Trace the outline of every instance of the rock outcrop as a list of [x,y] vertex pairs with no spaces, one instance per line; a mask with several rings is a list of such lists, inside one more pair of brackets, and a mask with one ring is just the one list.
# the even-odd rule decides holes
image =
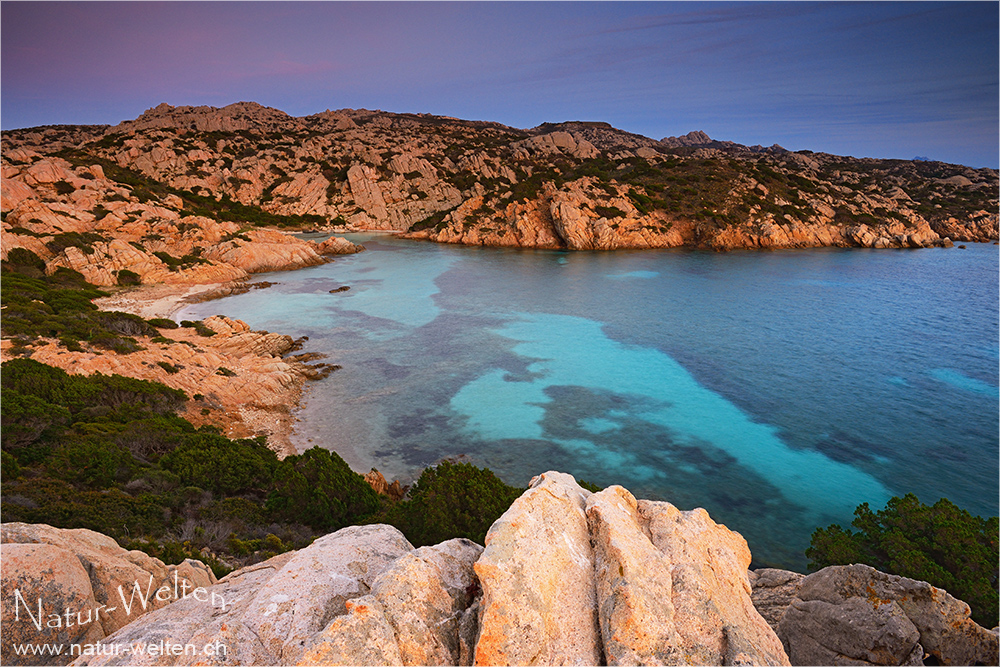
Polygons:
[[[883,573],[862,565],[830,567],[808,576],[770,568],[749,573],[750,552],[744,539],[699,510],[681,511],[669,503],[636,499],[618,485],[591,494],[569,475],[551,471],[537,477],[487,533],[485,548],[461,538],[415,549],[396,528],[384,525],[352,526],[320,538],[307,547],[231,573],[216,583],[205,565],[192,561],[169,567],[139,552],[126,552],[107,537],[86,530],[60,530],[40,525],[4,524],[0,533],[4,550],[2,590],[5,664],[26,664],[9,655],[11,641],[76,643],[76,665],[496,665],[617,664],[806,665],[997,664],[997,634],[970,621],[968,605],[929,584]],[[14,596],[15,588],[26,602],[45,598],[42,611],[93,610],[94,620],[38,630]],[[129,596],[135,580],[164,592],[140,612],[113,610],[120,584]],[[177,648],[138,653],[120,649],[139,645]]]
[[[253,330],[243,321],[216,316],[205,319],[203,324],[216,334],[206,337],[189,328],[160,330],[156,340],[145,336],[135,337],[142,349],[126,354],[88,349],[77,351],[67,350],[55,341],[41,342],[32,348],[31,359],[77,374],[90,375],[94,373],[112,374],[155,380],[199,399],[189,401],[183,416],[196,425],[209,424],[220,427],[228,437],[246,437],[267,436],[269,445],[281,456],[297,453],[289,438],[294,422],[290,407],[297,404],[306,380],[321,376],[331,367],[327,364],[313,364],[281,357],[292,350],[294,342],[290,336]],[[7,360],[11,342],[6,338],[2,344],[0,358]],[[129,304],[118,304],[128,310]]]
[[316,251],[321,255],[339,255],[354,254],[362,251],[365,249],[363,245],[353,243],[342,237],[331,236],[331,237],[317,244]]
[[[164,640],[184,645],[226,647],[217,658],[219,664],[242,665],[296,664],[303,656],[310,641],[332,621],[346,613],[348,602],[367,594],[378,575],[399,557],[411,551],[412,547],[399,532],[389,526],[361,526],[347,528],[319,539],[306,549],[282,555],[225,576],[212,590],[225,606],[213,606],[192,598],[181,600],[163,612],[129,625],[108,641],[131,645],[134,641],[154,643]],[[79,659],[76,664],[163,664],[164,656],[142,655],[104,656]],[[168,664],[200,664],[206,659],[204,655],[186,655]]]
[[777,632],[781,618],[787,608],[797,597],[801,582],[805,575],[794,572],[772,568],[763,568],[749,573],[749,579],[752,589],[752,600],[755,608],[770,626]]
[[16,655],[14,645],[65,644],[65,655],[46,656],[44,664],[69,664],[69,644],[94,644],[147,614],[188,596],[210,599],[207,589],[217,582],[214,573],[201,562],[188,559],[179,565],[168,565],[140,551],[125,551],[110,537],[85,529],[61,530],[44,525],[9,523],[0,527],[0,541],[4,560],[0,576],[0,597],[4,634],[0,656],[6,665],[39,664],[36,656]]
[[373,664],[412,665],[447,665],[466,664],[475,643],[475,609],[470,609],[476,589],[472,566],[482,551],[481,547],[467,540],[455,539],[433,546],[416,549],[398,558],[375,579],[369,594],[347,602],[347,613],[338,617],[310,641],[299,665],[350,665]]
[[399,480],[394,480],[390,485],[379,470],[372,468],[370,472],[364,475],[365,480],[377,494],[387,496],[395,500],[401,500],[405,494],[405,490],[400,484]]
[[[394,527],[379,525],[349,527],[315,541],[310,547],[234,572],[209,589],[225,607],[187,598],[127,625],[105,640],[105,645],[161,644],[197,647],[196,655],[85,655],[76,660],[79,665],[148,664],[308,665],[691,664],[789,664],[779,639],[752,606],[746,569],[750,554],[742,537],[711,521],[705,511],[681,512],[668,503],[637,501],[619,486],[592,495],[567,475],[549,471],[538,477],[488,532],[485,548],[460,538],[415,550]],[[200,648],[212,645],[215,655],[207,658]]]
[[[141,283],[201,284],[243,280],[251,273],[302,268],[330,261],[328,255],[349,254],[364,249],[342,238],[332,237],[318,244],[275,230],[241,228],[241,224],[185,213],[183,200],[171,193],[154,202],[107,178],[101,165],[73,167],[68,161],[19,148],[4,154],[4,159],[29,164],[5,164],[2,181],[5,218],[2,239],[3,258],[15,247],[27,248],[45,261],[48,274],[63,266],[81,273],[92,284],[103,286],[119,285],[121,271],[131,272]],[[67,240],[66,234],[84,235]]]
[[775,633],[753,607],[747,571],[752,556],[743,537],[715,523],[703,509],[682,512],[667,502],[638,501],[623,487],[613,486],[589,497],[586,509],[596,556],[598,607],[607,664],[657,664],[772,665],[789,664]]
[[[159,106],[112,128],[76,127],[54,133],[45,127],[4,133],[2,189],[6,231],[21,235],[104,230],[120,240],[143,246],[152,268],[177,272],[175,266],[157,266],[155,252],[186,256],[198,233],[167,235],[158,226],[190,217],[209,197],[227,206],[229,199],[249,208],[246,222],[226,212],[213,220],[226,230],[198,246],[214,250],[204,257],[249,271],[310,265],[318,260],[307,244],[265,248],[271,241],[241,239],[248,226],[259,223],[252,209],[278,216],[311,216],[294,224],[329,230],[393,230],[436,241],[477,245],[586,249],[649,248],[684,246],[714,249],[824,247],[918,248],[997,239],[998,172],[934,162],[863,159],[714,140],[699,131],[658,140],[618,130],[605,123],[573,121],[523,130],[497,124],[426,115],[343,109],[299,118],[253,103],[242,102],[221,108]],[[183,281],[201,280],[206,267],[184,266]]]
[[807,576],[781,570],[765,569],[752,574],[754,602],[760,612],[776,630],[793,665],[834,665],[838,664],[905,665],[933,664],[952,665],[992,665],[998,663],[998,635],[971,620],[969,606],[940,589],[923,582],[884,573],[865,565],[831,566]]
[[475,652],[475,665],[520,664],[601,664],[602,650],[598,620],[598,604],[594,565],[585,509],[590,493],[578,486],[572,477],[562,473],[548,472],[533,480],[528,489],[489,530],[486,537],[486,548],[475,568],[483,593],[480,610],[480,630]]

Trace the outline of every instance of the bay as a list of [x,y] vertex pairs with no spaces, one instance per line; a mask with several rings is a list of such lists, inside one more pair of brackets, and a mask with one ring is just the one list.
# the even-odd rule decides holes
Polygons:
[[570,252],[463,247],[403,240],[387,235],[347,235],[369,250],[309,269],[256,276],[276,286],[187,308],[179,317],[192,320],[219,313],[244,320],[254,328],[310,337],[304,351],[323,353],[344,369],[309,387],[295,441],[300,450],[317,444],[338,452],[359,473],[376,467],[388,477],[412,481],[422,468],[450,456],[491,468],[509,484],[525,486],[533,475],[555,468],[602,486],[621,483],[638,497],[667,500],[684,510],[699,506],[749,540],[756,564],[803,569],[810,533],[818,526],[849,523],[855,506],[865,501],[878,510],[891,496],[914,492],[926,503],[945,496],[975,514],[996,515],[998,503],[998,255],[996,246],[898,251],[824,249],[769,252],[632,251]]

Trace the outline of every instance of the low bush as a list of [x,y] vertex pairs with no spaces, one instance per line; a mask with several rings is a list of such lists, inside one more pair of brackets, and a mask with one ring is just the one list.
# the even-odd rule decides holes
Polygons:
[[69,247],[76,247],[86,254],[93,254],[92,244],[107,240],[99,234],[92,232],[66,232],[55,235],[52,240],[47,242],[46,246],[52,253],[57,254]]
[[492,471],[469,464],[444,461],[434,467],[426,468],[410,492],[408,499],[388,509],[380,519],[397,527],[416,546],[432,545],[456,537],[464,537],[483,545],[488,528],[504,513],[523,490],[505,484]]
[[890,499],[884,510],[873,513],[866,502],[858,507],[852,525],[858,531],[845,530],[838,525],[816,530],[806,554],[810,560],[809,567],[814,570],[831,565],[864,563],[886,572],[928,582],[947,591],[971,606],[973,619],[986,627],[995,627],[998,619],[998,530],[998,517],[985,518],[973,515],[944,498],[929,507],[912,494]]
[[380,509],[379,498],[362,476],[352,471],[337,453],[314,446],[302,454],[287,457],[275,468],[273,489],[268,496],[266,507],[278,520],[302,522],[316,529],[333,530],[362,521]]
[[4,268],[10,271],[31,277],[39,278],[44,277],[44,273],[46,266],[45,262],[33,252],[27,249],[18,247],[10,250],[7,259],[3,261]]
[[222,496],[239,494],[270,487],[278,461],[273,451],[268,448],[263,438],[234,440],[212,433],[198,432],[186,437],[184,443],[163,456],[159,463],[162,468],[176,474],[183,484],[209,490]]
[[61,180],[54,183],[54,188],[57,193],[64,195],[72,193],[76,190],[75,186],[64,180]]
[[616,207],[596,205],[593,210],[600,216],[609,219],[613,219],[625,217],[627,213]]
[[121,286],[132,286],[141,284],[141,278],[138,274],[127,269],[122,269],[117,272],[117,284]]
[[175,374],[180,373],[181,367],[164,361],[156,361],[157,365],[161,367],[165,371],[169,374]]
[[210,337],[216,335],[216,332],[208,327],[201,321],[193,321],[185,320],[180,322],[180,327],[190,328],[194,328],[197,334],[204,337]]

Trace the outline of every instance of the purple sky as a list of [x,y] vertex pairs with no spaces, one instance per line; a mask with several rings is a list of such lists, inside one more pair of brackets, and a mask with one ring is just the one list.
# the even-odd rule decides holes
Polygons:
[[714,138],[858,156],[911,158],[917,155],[975,166],[998,167],[1000,6],[997,2],[762,3],[596,2],[523,3],[235,2],[3,2],[0,6],[0,123],[4,129],[63,123],[116,124],[158,104],[223,106],[236,101],[255,101],[298,116],[346,107],[429,113],[495,121],[523,128],[566,120],[604,120],[619,128],[656,138],[702,129]]

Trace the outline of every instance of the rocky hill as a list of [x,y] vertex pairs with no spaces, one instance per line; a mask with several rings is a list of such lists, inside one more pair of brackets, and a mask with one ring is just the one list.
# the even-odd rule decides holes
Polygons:
[[[307,547],[237,571],[216,582],[210,571],[195,560],[169,567],[139,552],[127,552],[103,535],[85,530],[59,530],[43,525],[5,524],[0,532],[5,554],[3,577],[4,664],[149,665],[554,665],[685,664],[722,665],[855,664],[860,665],[997,664],[997,635],[969,619],[969,607],[939,588],[858,565],[829,567],[808,576],[772,569],[749,572],[750,552],[744,539],[699,509],[682,512],[669,503],[638,500],[618,485],[591,494],[566,474],[549,472],[539,476],[487,532],[484,547],[462,538],[416,549],[390,525],[351,526],[322,537]],[[62,654],[41,660],[14,647],[62,646]],[[138,582],[151,604],[122,605]],[[45,612],[77,622],[36,624]],[[44,602],[31,617],[16,598]]]
[[[717,249],[833,246],[920,247],[997,239],[998,171],[925,161],[863,159],[715,141],[702,132],[655,140],[595,122],[548,123],[529,130],[439,116],[348,109],[298,117],[243,101],[223,108],[161,105],[116,126],[57,126],[4,132],[2,153],[5,250],[18,245],[37,251],[48,234],[76,232],[113,236],[151,252],[172,252],[181,260],[190,247],[238,244],[256,226],[394,230],[416,238],[463,244],[580,249],[648,248],[685,246]],[[114,270],[143,263],[124,256],[125,249],[91,246],[97,251],[119,257]],[[303,265],[315,259],[288,248],[284,263]],[[200,238],[168,227],[193,224],[203,229]],[[202,256],[208,262],[223,262],[224,249]]]

